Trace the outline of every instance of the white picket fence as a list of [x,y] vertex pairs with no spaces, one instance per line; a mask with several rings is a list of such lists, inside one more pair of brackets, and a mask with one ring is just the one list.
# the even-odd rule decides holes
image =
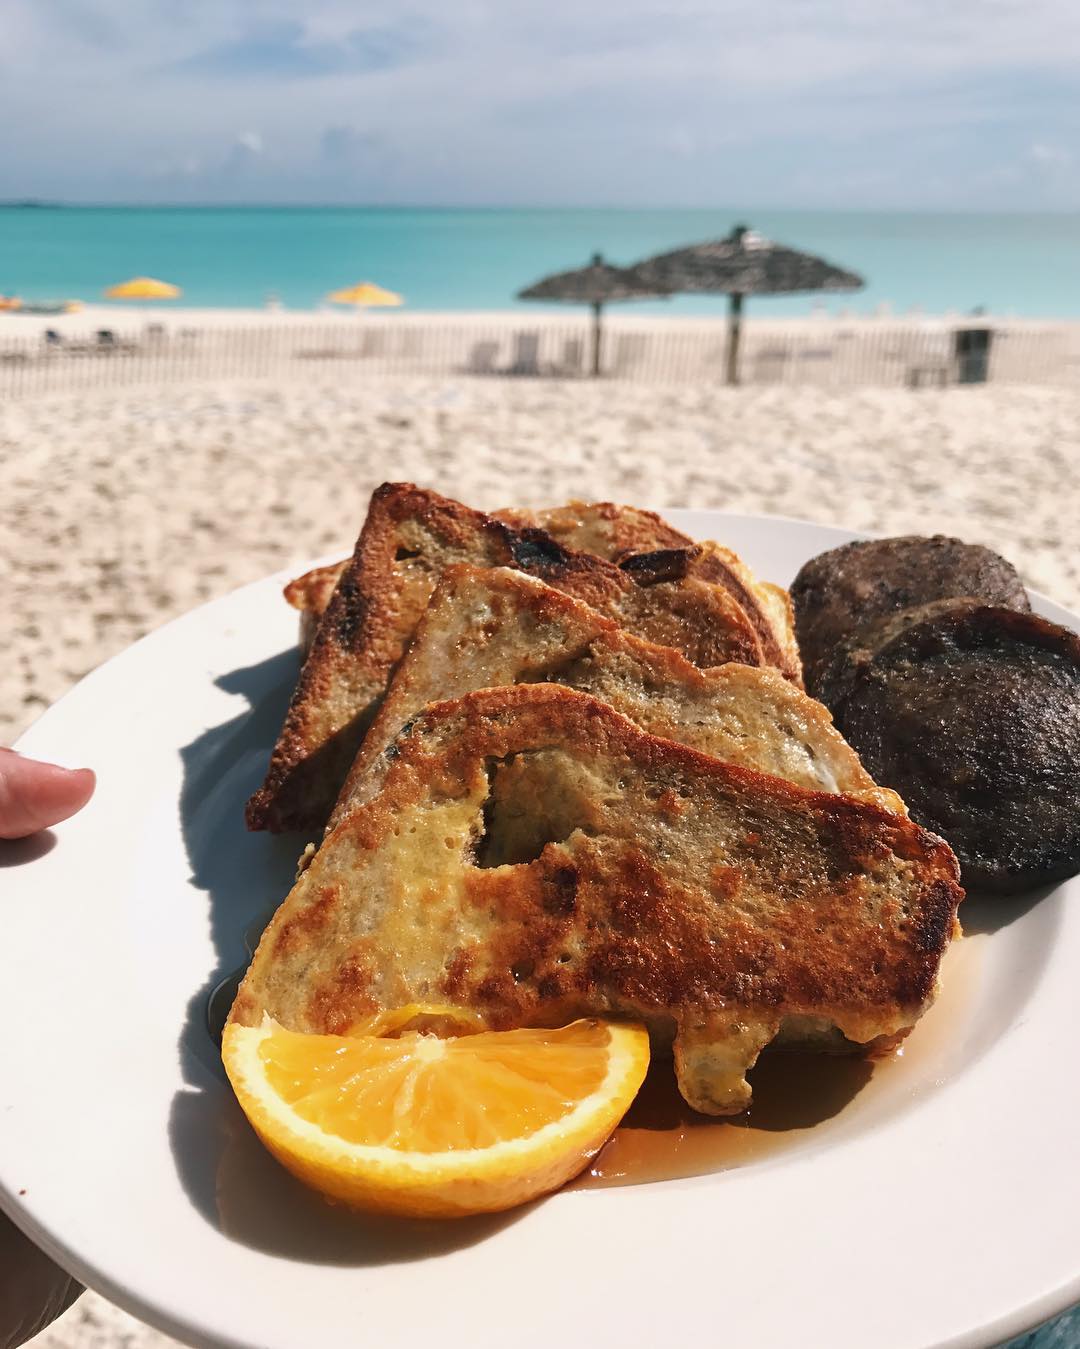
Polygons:
[[[404,375],[545,378],[589,378],[590,331],[585,323],[485,326],[448,320],[425,323],[378,323],[352,330],[344,324],[295,324],[169,330],[153,324],[137,335],[107,329],[74,337],[54,335],[0,339],[0,397],[21,397],[77,389],[241,377],[329,377],[350,380],[373,375]],[[1077,385],[1080,381],[1080,324],[1005,326],[993,331],[988,353],[963,356],[965,325],[845,324],[841,321],[790,327],[744,325],[739,373],[743,384],[781,384],[919,386],[981,381]],[[602,364],[605,377],[646,382],[720,383],[725,375],[726,334],[722,325],[692,328],[620,325],[605,333]]]

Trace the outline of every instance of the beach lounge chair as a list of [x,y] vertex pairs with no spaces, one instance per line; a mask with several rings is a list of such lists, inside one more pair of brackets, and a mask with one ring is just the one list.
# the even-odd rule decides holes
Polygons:
[[498,353],[499,345],[497,341],[481,341],[473,344],[464,372],[471,374],[495,374],[495,361]]
[[563,377],[576,376],[582,373],[584,345],[580,338],[571,338],[564,341],[562,358],[553,368],[552,373]]
[[386,343],[387,333],[382,330],[371,330],[364,332],[359,355],[364,358],[382,357],[386,355]]
[[907,387],[915,389],[931,385],[943,388],[949,384],[952,372],[948,363],[941,361],[934,361],[912,366],[907,370]]
[[750,367],[753,371],[753,382],[780,382],[784,378],[790,354],[789,348],[785,345],[771,345],[759,349],[754,355],[752,361],[744,361],[744,369]]
[[534,376],[540,374],[539,359],[540,333],[535,332],[520,332],[515,334],[515,340],[513,361],[505,373],[518,376]]
[[950,332],[930,325],[924,329],[913,334],[913,350],[905,354],[907,358],[907,367],[905,371],[905,382],[909,388],[918,388],[928,385],[944,387],[956,381],[956,367],[953,355]]

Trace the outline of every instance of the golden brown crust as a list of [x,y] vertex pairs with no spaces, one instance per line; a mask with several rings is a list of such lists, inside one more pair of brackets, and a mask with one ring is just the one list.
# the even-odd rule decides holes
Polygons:
[[385,484],[376,491],[354,555],[342,573],[307,657],[265,780],[247,806],[248,826],[255,829],[318,831],[327,818],[388,680],[445,566],[465,561],[487,566],[508,565],[544,580],[651,640],[674,647],[704,668],[733,660],[754,665],[765,663],[759,639],[744,611],[723,588],[691,573],[695,549],[650,554],[635,571],[617,567],[595,556],[566,549],[540,530],[514,530],[499,520],[412,484]]
[[[424,607],[441,569],[439,560],[502,560],[502,525],[460,504],[410,484],[385,484],[375,491],[353,556],[346,564],[317,630],[274,750],[266,779],[247,805],[248,828],[273,830],[317,829],[327,816],[389,674]],[[315,590],[309,574],[294,586],[294,594]]]
[[[538,528],[549,534],[564,546],[575,551],[592,553],[610,561],[616,561],[628,554],[694,546],[694,541],[669,525],[656,513],[608,502],[590,503],[571,501],[564,506],[540,511],[509,508],[493,512],[493,517],[520,530]],[[296,609],[321,615],[325,611],[335,586],[348,561],[343,560],[313,569],[288,583],[284,591],[286,600]]]
[[491,1025],[558,1024],[577,1015],[617,1014],[644,1018],[659,1037],[676,1032],[676,1065],[684,1095],[700,1108],[722,1113],[741,1108],[749,1097],[743,1073],[781,1028],[808,1019],[837,1026],[849,1040],[867,1046],[912,1025],[930,1001],[961,896],[955,859],[946,845],[905,818],[845,797],[804,790],[648,735],[601,702],[556,685],[529,685],[483,691],[430,707],[380,762],[378,791],[334,829],[265,933],[233,1008],[232,1019],[255,1025],[265,1012],[293,1030],[345,1033],[372,1010],[418,1001],[453,1002],[477,1008]]
[[761,641],[766,663],[780,669],[785,676],[802,688],[802,676],[797,644],[794,637],[794,620],[787,593],[778,587],[758,582],[744,562],[731,550],[711,541],[699,545],[700,551],[694,568],[695,574],[723,586],[741,606],[750,618]]
[[[494,517],[518,529],[541,528],[566,547],[624,565],[633,555],[699,547],[687,536],[672,527],[656,513],[610,502],[592,503],[573,501],[564,506],[536,512],[512,508],[494,512]],[[694,573],[726,589],[748,617],[760,643],[765,662],[778,668],[799,687],[803,687],[801,664],[794,628],[794,614],[787,590],[758,580],[735,552],[711,541],[701,546]],[[325,609],[346,561],[315,569],[289,583],[284,592],[290,604],[302,611],[300,646],[305,655],[317,628],[317,618]]]
[[322,614],[328,606],[338,581],[349,560],[345,559],[338,562],[313,569],[287,583],[283,590],[284,597],[289,604],[300,612],[298,643],[302,657],[306,658],[314,639]]
[[733,661],[758,667],[766,662],[759,638],[746,613],[723,587],[693,573],[696,548],[633,555],[634,566],[615,566],[589,554],[575,554],[573,566],[521,567],[515,560],[512,564],[595,608],[628,629],[656,643],[672,647],[702,669]]
[[[518,527],[532,526],[542,528],[567,547],[595,554],[622,565],[634,554],[698,547],[690,539],[653,512],[609,502],[589,503],[574,500],[565,506],[539,511],[512,509],[496,512],[497,516]],[[761,644],[765,662],[779,669],[801,688],[801,665],[794,633],[794,616],[785,590],[757,581],[749,567],[731,550],[712,542],[700,546],[693,573],[725,588],[746,614]]]
[[694,546],[694,540],[677,530],[654,512],[609,502],[589,503],[573,500],[563,506],[536,511],[511,508],[495,512],[496,517],[518,529],[540,528],[568,548],[595,554],[611,561],[618,561],[627,554]]
[[818,789],[847,793],[902,812],[904,807],[895,794],[877,787],[834,727],[829,712],[773,670],[732,663],[701,671],[673,649],[639,639],[591,608],[537,580],[504,568],[481,569],[462,563],[445,570],[347,777],[327,828],[333,828],[363,791],[372,765],[406,723],[430,703],[459,697],[478,688],[545,681],[579,689],[609,704],[652,734],[685,743],[712,755]]
[[755,588],[760,604],[766,615],[784,656],[779,667],[799,688],[804,688],[802,664],[795,628],[794,606],[788,591],[781,586],[768,582],[757,582]]
[[314,568],[287,583],[283,590],[284,597],[291,606],[302,612],[311,612],[321,615],[328,606],[339,579],[348,563],[348,558],[337,562]]

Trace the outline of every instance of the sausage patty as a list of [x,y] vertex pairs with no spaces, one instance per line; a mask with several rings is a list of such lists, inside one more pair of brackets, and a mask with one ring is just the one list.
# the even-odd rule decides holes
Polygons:
[[835,713],[851,690],[860,673],[872,663],[877,653],[912,627],[950,613],[960,606],[980,605],[985,602],[977,597],[966,596],[935,600],[929,603],[889,613],[867,622],[838,642],[819,666],[816,697]]
[[806,688],[813,696],[822,697],[821,680],[837,644],[868,622],[894,612],[944,599],[971,597],[989,604],[1027,612],[1030,607],[1024,587],[1014,567],[989,548],[938,535],[930,537],[908,536],[853,542],[820,554],[802,567],[791,589]]
[[967,886],[1005,893],[1064,878],[1080,870],[1080,636],[1033,614],[968,602],[902,630],[855,670],[845,695],[833,709],[837,724],[876,781],[901,793],[917,823],[945,837],[957,854]]

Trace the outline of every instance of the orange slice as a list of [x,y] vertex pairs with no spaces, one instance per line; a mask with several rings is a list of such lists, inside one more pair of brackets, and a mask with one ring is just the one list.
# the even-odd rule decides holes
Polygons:
[[440,1217],[503,1210],[552,1191],[583,1169],[614,1130],[639,1089],[649,1063],[648,1033],[639,1025],[584,1019],[558,1030],[482,1031],[446,1038],[413,1029],[385,1035],[417,1021],[469,1026],[468,1016],[447,1008],[407,1008],[374,1021],[374,1033],[347,1037],[291,1033],[267,1018],[256,1028],[227,1024],[221,1045],[225,1067],[240,1104],[262,1142],[296,1176],[331,1199],[362,1209],[415,1216]]

